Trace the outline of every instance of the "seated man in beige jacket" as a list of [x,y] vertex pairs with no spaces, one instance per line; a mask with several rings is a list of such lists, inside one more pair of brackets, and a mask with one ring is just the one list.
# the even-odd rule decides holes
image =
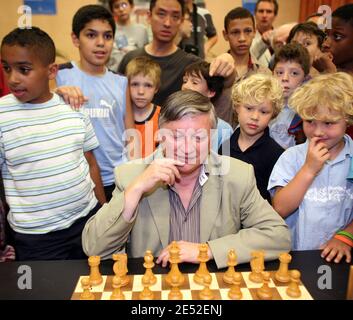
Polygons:
[[252,166],[238,160],[224,156],[220,156],[209,152],[211,129],[216,129],[216,118],[214,109],[209,99],[196,92],[186,90],[177,92],[170,96],[160,114],[159,125],[163,142],[151,157],[123,164],[115,169],[116,186],[111,201],[100,209],[97,214],[88,221],[83,232],[83,248],[87,255],[99,255],[103,258],[110,258],[113,253],[126,251],[129,257],[143,257],[146,250],[151,250],[158,258],[156,262],[166,266],[169,258],[168,245],[174,240],[179,242],[181,262],[198,263],[198,243],[207,243],[209,247],[208,254],[210,259],[214,259],[219,269],[227,266],[227,252],[232,248],[236,250],[239,263],[249,262],[252,250],[265,250],[267,259],[275,259],[280,252],[290,250],[290,236],[287,226],[283,220],[261,196],[257,188]]

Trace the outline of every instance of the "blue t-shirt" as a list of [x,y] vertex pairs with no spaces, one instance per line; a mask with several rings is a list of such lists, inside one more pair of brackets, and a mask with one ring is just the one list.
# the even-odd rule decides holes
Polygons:
[[67,85],[80,87],[83,93],[89,100],[83,107],[83,112],[89,115],[100,145],[101,146],[93,151],[99,165],[104,186],[108,186],[114,184],[114,168],[127,160],[125,152],[123,137],[125,129],[125,125],[124,121],[126,109],[126,91],[128,82],[126,77],[114,73],[107,69],[104,75],[100,76],[96,76],[90,75],[84,72],[73,62],[59,66],[61,67],[56,78],[57,86]]
[[234,130],[233,129],[230,124],[218,117],[217,122],[217,127],[211,139],[211,149],[215,152],[217,153],[219,149],[223,142],[229,139],[232,135]]
[[288,129],[289,129],[293,119],[295,115],[295,111],[290,108],[289,106],[285,105],[284,107],[277,117],[271,121],[269,125],[271,138],[275,140],[283,149],[288,149],[288,148],[296,145],[295,136],[288,133]]
[[[321,245],[325,244],[339,230],[343,229],[353,221],[353,182],[346,179],[349,171],[353,153],[353,140],[347,135],[344,136],[345,144],[344,148],[340,153],[333,161],[327,161],[323,168],[316,177],[307,191],[303,200],[298,209],[292,214],[285,219],[291,231],[293,250],[304,250],[319,249]],[[306,159],[307,151],[309,142],[308,141],[303,144],[295,146],[286,150],[281,156],[275,165],[269,180],[268,190],[274,195],[276,187],[284,187],[292,180],[304,164]]]

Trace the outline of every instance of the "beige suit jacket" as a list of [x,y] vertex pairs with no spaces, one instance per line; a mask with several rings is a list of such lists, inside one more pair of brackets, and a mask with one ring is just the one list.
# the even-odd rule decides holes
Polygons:
[[[287,226],[284,221],[262,197],[257,189],[252,166],[241,161],[229,157],[213,154],[208,157],[207,169],[210,173],[207,181],[202,188],[202,193],[200,219],[200,236],[201,242],[208,242],[218,268],[227,267],[227,253],[231,248],[235,248],[238,258],[238,263],[249,262],[251,250],[266,250],[266,260],[277,258],[279,253],[290,250],[290,234]],[[131,221],[126,221],[122,215],[124,207],[124,191],[130,183],[146,169],[147,164],[134,161],[115,168],[116,186],[111,201],[103,206],[87,223],[83,232],[83,247],[86,255],[99,255],[103,258],[111,258],[111,254],[126,250],[129,257],[143,257],[146,250],[152,250],[154,255],[158,256],[162,249],[168,245],[170,207],[168,189],[164,186],[158,186],[151,192],[142,197]],[[153,156],[157,158],[162,156],[158,149]]]

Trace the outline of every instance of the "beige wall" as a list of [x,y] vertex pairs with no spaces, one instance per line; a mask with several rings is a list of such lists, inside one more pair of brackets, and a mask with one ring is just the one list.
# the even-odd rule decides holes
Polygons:
[[[96,0],[57,0],[57,15],[52,16],[48,15],[33,15],[32,20],[32,24],[41,28],[47,32],[53,39],[58,50],[70,59],[78,59],[78,54],[77,49],[72,44],[70,35],[71,33],[71,23],[74,13],[82,6],[88,4],[96,3]],[[0,3],[1,20],[0,35],[1,40],[8,32],[17,27],[18,20],[20,16],[17,12],[19,6],[23,4],[23,0],[1,0]]]
[[[34,15],[32,19],[32,24],[45,30],[54,40],[58,50],[62,53],[69,59],[78,59],[77,49],[73,47],[70,36],[71,30],[71,21],[73,16],[77,9],[83,5],[96,3],[96,0],[57,0],[57,15],[53,16],[48,16]],[[241,5],[241,0],[206,0],[207,8],[212,12],[214,20],[219,36],[219,41],[212,51],[213,54],[218,54],[227,51],[227,45],[222,36],[223,24],[223,18],[228,11],[236,7]],[[0,32],[0,39],[2,39],[8,32],[17,27],[17,22],[20,16],[17,12],[19,6],[23,4],[23,0],[0,0],[1,21]],[[299,16],[299,12],[300,0],[279,0],[280,10],[279,15],[276,21],[276,25],[297,20]]]

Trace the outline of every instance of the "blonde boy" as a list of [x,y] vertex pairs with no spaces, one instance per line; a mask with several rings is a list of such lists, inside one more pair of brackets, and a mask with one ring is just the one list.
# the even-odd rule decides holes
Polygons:
[[347,179],[353,152],[353,141],[345,132],[348,124],[353,123],[353,80],[351,76],[343,72],[331,74],[321,75],[312,80],[296,91],[290,99],[290,104],[304,121],[303,128],[308,140],[304,144],[295,146],[284,152],[276,164],[271,175],[268,188],[273,196],[273,205],[276,211],[285,219],[291,230],[293,249],[300,250],[323,249],[322,257],[329,261],[333,260],[337,263],[346,255],[346,262],[350,262],[353,233],[353,184]]
[[155,105],[152,101],[156,92],[157,92],[160,84],[161,69],[159,65],[148,57],[143,56],[135,58],[128,63],[126,72],[129,82],[129,87],[135,123],[135,128],[140,132],[140,139],[141,153],[142,157],[147,156],[153,152],[158,144],[156,137],[156,134],[158,130],[158,120],[160,112],[160,106]]
[[262,196],[270,202],[271,198],[267,190],[268,180],[272,170],[277,160],[284,150],[270,137],[268,123],[280,113],[282,106],[282,89],[280,83],[273,76],[264,74],[254,74],[248,78],[235,84],[232,90],[232,99],[238,119],[239,126],[230,138],[230,142],[223,144],[219,151],[220,154],[225,154],[249,163],[253,165],[258,188]]

